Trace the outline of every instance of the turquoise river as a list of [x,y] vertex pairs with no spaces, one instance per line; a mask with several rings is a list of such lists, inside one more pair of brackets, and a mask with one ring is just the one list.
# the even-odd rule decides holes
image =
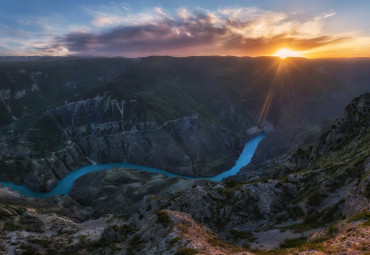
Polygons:
[[218,182],[227,177],[235,175],[239,172],[242,167],[246,166],[250,162],[259,143],[263,138],[264,138],[265,134],[261,134],[249,140],[246,144],[240,156],[232,168],[218,175],[211,177],[189,177],[175,174],[171,172],[164,170],[153,168],[137,165],[126,163],[116,163],[93,165],[83,167],[71,172],[62,179],[58,183],[50,192],[46,193],[42,193],[33,191],[29,189],[22,185],[15,184],[11,182],[0,181],[1,186],[9,187],[14,190],[24,195],[31,197],[47,197],[59,195],[64,195],[68,194],[72,188],[74,181],[85,174],[97,171],[116,168],[118,167],[127,168],[134,170],[143,170],[149,172],[160,173],[165,175],[168,177],[179,177],[189,179],[203,179]]

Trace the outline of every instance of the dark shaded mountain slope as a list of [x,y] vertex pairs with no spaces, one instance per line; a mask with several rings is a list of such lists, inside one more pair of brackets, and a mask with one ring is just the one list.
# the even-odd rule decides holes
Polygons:
[[[25,198],[5,189],[0,189],[0,222],[5,234],[0,236],[0,250],[17,249],[27,252],[51,252],[86,254],[203,254],[241,255],[260,254],[365,254],[369,247],[370,175],[370,92],[354,99],[346,108],[344,114],[310,146],[298,149],[282,162],[277,162],[273,168],[258,169],[270,173],[248,182],[238,182],[227,180],[218,183],[203,181],[186,181],[179,178],[168,178],[156,173],[132,172],[120,169],[92,173],[78,178],[70,196],[42,199]],[[84,207],[75,202],[72,198],[82,203]],[[73,209],[78,217],[73,218]]]
[[[343,81],[342,76],[331,71],[323,71],[323,67],[330,69],[332,64],[303,59],[287,59],[283,61],[277,58],[197,57],[182,58],[162,57],[147,57],[123,67],[117,64],[116,68],[125,71],[114,78],[99,82],[99,73],[90,59],[81,60],[92,66],[83,72],[72,72],[78,77],[67,81],[82,85],[73,90],[58,91],[60,83],[58,74],[43,93],[51,96],[52,102],[44,103],[42,109],[35,104],[33,114],[22,111],[13,121],[8,116],[7,125],[3,125],[0,132],[0,178],[21,183],[32,189],[46,191],[55,185],[58,180],[74,169],[89,164],[92,160],[99,163],[112,162],[127,162],[160,168],[191,176],[209,176],[227,170],[235,161],[248,138],[260,132],[275,130],[267,135],[258,150],[266,153],[257,153],[254,161],[271,158],[293,150],[298,146],[312,141],[319,135],[321,122],[339,115],[341,110],[353,97],[368,90],[369,82],[356,87],[357,77],[365,75],[365,69],[343,68],[354,75]],[[21,108],[26,106],[12,96],[12,100]],[[369,61],[364,61],[357,65],[367,66]],[[102,61],[120,61],[115,58]],[[31,66],[39,63],[27,62]],[[18,68],[14,62],[12,68]],[[279,142],[278,135],[284,143]]]

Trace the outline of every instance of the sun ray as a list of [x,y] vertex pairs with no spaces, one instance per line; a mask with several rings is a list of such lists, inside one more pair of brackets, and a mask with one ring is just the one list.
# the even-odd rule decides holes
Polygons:
[[284,59],[288,57],[303,57],[303,53],[299,51],[295,51],[285,48],[283,48],[279,50],[272,56],[281,57],[279,58]]

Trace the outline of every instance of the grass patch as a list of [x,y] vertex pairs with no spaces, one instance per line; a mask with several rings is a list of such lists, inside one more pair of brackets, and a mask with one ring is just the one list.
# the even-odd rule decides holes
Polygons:
[[216,246],[229,250],[231,252],[241,252],[246,250],[240,247],[235,246],[231,244],[224,242],[215,236],[213,236],[207,240],[211,245]]
[[348,222],[352,222],[361,220],[365,220],[364,225],[365,226],[370,226],[370,211],[367,211],[365,210],[363,211],[358,214],[354,216],[349,218],[347,221]]
[[225,181],[225,192],[227,196],[231,196],[232,193],[238,190],[242,190],[241,189],[244,184],[244,183],[234,181],[230,180],[226,180],[228,181]]
[[176,238],[172,238],[170,241],[168,246],[170,247],[168,248],[171,248],[176,244],[181,241],[181,238],[179,237],[174,237]]
[[194,255],[199,253],[199,251],[195,249],[191,248],[184,248],[179,250],[174,254],[177,255]]
[[228,231],[232,239],[235,241],[242,239],[245,239],[251,242],[255,241],[256,239],[253,234],[252,232],[248,231],[240,231],[232,229]]
[[309,197],[307,200],[307,205],[312,206],[316,206],[320,205],[322,200],[322,196],[319,191],[314,191]]
[[165,210],[160,210],[155,212],[157,216],[157,223],[159,223],[166,227],[171,223],[171,219],[168,213],[169,212],[163,211]]
[[289,214],[292,218],[296,219],[296,218],[304,216],[304,212],[303,211],[299,205],[293,205],[288,208],[289,212]]
[[141,238],[137,235],[134,235],[129,242],[127,248],[127,255],[135,255],[136,253],[136,252],[140,251],[140,246],[142,242]]
[[338,226],[337,226],[333,224],[334,225],[329,226],[329,228],[327,229],[327,233],[326,231],[327,236],[333,236],[337,234],[339,230]]
[[16,231],[22,229],[22,227],[21,226],[16,224],[12,221],[8,221],[6,222],[5,222],[3,226],[3,230],[8,231]]
[[292,225],[287,228],[292,229],[296,233],[302,233],[308,230],[315,228],[322,227],[328,225],[328,224],[338,220],[343,219],[344,216],[341,214],[339,208],[343,201],[341,201],[331,207],[328,208],[324,211],[320,213],[315,212],[310,214],[305,215],[302,223]]
[[280,244],[280,248],[293,248],[298,247],[306,243],[307,241],[308,240],[304,237],[301,237],[297,238],[293,238],[284,240],[284,242]]
[[23,244],[19,247],[19,248],[21,252],[22,255],[38,255],[42,253],[37,252],[37,251],[34,247]]
[[368,183],[365,188],[363,195],[367,198],[370,199],[370,183]]
[[28,242],[30,242],[36,244],[38,244],[45,248],[49,247],[49,244],[51,244],[51,241],[47,239],[33,239]]

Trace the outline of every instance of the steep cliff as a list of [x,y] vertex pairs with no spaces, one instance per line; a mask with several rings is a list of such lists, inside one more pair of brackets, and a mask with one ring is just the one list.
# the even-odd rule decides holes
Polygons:
[[[351,65],[342,67],[353,75],[343,82],[331,71],[332,63],[323,62],[318,69],[316,61],[301,59],[289,59],[282,61],[276,58],[196,57],[182,58],[160,57],[149,57],[135,60],[119,59],[57,59],[20,63],[4,63],[0,65],[2,74],[0,111],[2,123],[0,129],[0,179],[23,184],[34,190],[48,191],[62,178],[71,171],[91,163],[128,162],[165,169],[173,172],[190,176],[211,176],[226,170],[235,162],[247,140],[259,132],[270,131],[260,146],[252,163],[256,163],[289,153],[298,147],[314,140],[321,131],[320,123],[324,120],[339,116],[341,108],[354,96],[367,90],[370,85],[366,80],[359,86],[353,83],[365,72],[354,71]],[[365,67],[369,64],[365,61],[357,64]],[[32,90],[32,84],[37,84],[37,89]]]
[[[0,226],[4,231],[0,234],[1,244],[0,249],[45,253],[58,251],[62,253],[94,254],[260,254],[261,250],[275,249],[261,253],[301,254],[327,253],[360,254],[370,248],[368,237],[369,232],[370,190],[370,123],[369,119],[370,97],[368,93],[354,99],[346,108],[345,113],[311,146],[300,149],[275,163],[271,159],[271,164],[265,169],[255,169],[253,180],[246,182],[225,181],[218,183],[167,178],[159,174],[134,173],[127,170],[113,170],[91,173],[77,180],[70,196],[42,199],[29,199],[4,189],[0,190],[0,200],[4,205],[0,206]],[[73,218],[74,211],[79,213],[77,218]],[[82,203],[84,207],[75,202],[72,198]],[[105,213],[108,204],[110,215]],[[259,171],[264,171],[264,175],[258,175]]]
[[[210,182],[190,182],[188,186],[184,181],[173,179],[171,183],[178,183],[177,190],[169,184],[170,180],[159,176],[153,177],[139,186],[139,190],[133,192],[134,196],[142,196],[150,188],[153,195],[145,197],[137,213],[132,216],[128,223],[131,227],[138,228],[150,225],[153,217],[157,212],[164,209],[188,214],[196,221],[208,227],[223,239],[236,245],[265,249],[277,247],[288,239],[295,239],[303,244],[319,233],[329,239],[331,229],[335,229],[341,220],[368,214],[370,207],[370,181],[369,177],[370,163],[370,124],[368,111],[370,107],[370,93],[355,99],[346,108],[345,113],[315,144],[317,148],[322,143],[323,137],[329,137],[333,134],[346,134],[346,138],[338,142],[334,138],[335,144],[319,155],[309,159],[310,154],[300,149],[276,169],[271,169],[270,177],[264,176],[249,182],[236,182],[227,180],[218,184]],[[128,190],[118,192],[119,182],[111,183],[107,177],[101,177],[104,173],[93,173],[76,182],[72,196],[80,201],[84,201],[86,206],[91,206],[97,214],[104,214],[104,206],[97,201],[114,201],[114,197],[127,198],[133,198]],[[127,213],[127,209],[117,201],[117,205],[111,205],[108,212]],[[127,176],[127,173],[112,170],[107,173],[112,176]],[[287,170],[287,165],[303,166],[307,165],[302,169],[295,168]],[[306,154],[308,164],[296,156]],[[148,245],[148,239],[141,244],[150,248],[152,243]],[[156,190],[159,186],[167,186],[167,189]],[[133,176],[126,180],[135,184]],[[131,204],[126,202],[129,208],[135,208]],[[327,146],[333,140],[327,139]],[[122,183],[122,187],[131,187]]]

